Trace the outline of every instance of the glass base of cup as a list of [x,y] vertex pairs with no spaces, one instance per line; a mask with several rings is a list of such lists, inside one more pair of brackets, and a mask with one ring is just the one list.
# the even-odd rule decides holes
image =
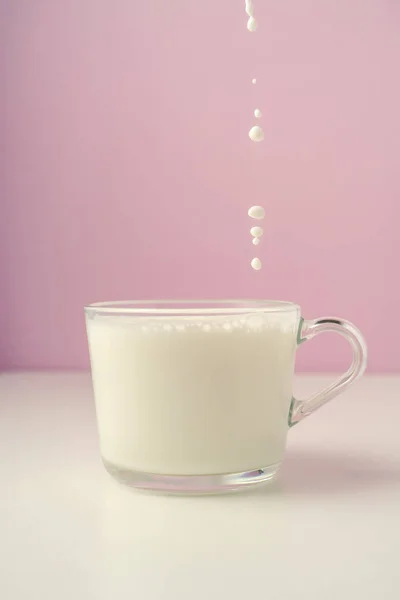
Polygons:
[[140,490],[169,494],[199,495],[228,493],[242,491],[270,482],[274,479],[280,467],[280,463],[257,469],[238,473],[202,475],[163,475],[143,472],[122,468],[112,464],[103,458],[104,465],[108,473],[118,482]]

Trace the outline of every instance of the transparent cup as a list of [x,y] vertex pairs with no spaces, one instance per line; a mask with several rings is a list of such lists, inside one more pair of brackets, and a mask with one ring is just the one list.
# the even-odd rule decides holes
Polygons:
[[[96,303],[85,307],[86,321],[101,455],[107,471],[119,481],[138,488],[179,493],[213,493],[233,490],[266,482],[274,478],[283,460],[288,430],[348,387],[365,370],[367,353],[363,335],[350,323],[338,318],[302,319],[299,305],[288,302],[245,300],[207,301],[145,301]],[[352,347],[353,361],[348,371],[328,387],[306,400],[293,399],[292,390],[296,348],[302,343],[323,332],[336,332],[345,337]]]

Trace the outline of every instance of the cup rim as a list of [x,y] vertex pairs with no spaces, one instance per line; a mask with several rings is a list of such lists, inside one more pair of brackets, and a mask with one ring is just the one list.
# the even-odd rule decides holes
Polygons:
[[126,315],[161,314],[166,315],[233,314],[241,314],[258,312],[269,313],[277,313],[300,312],[300,306],[290,301],[283,301],[252,299],[204,299],[200,300],[186,299],[170,299],[154,300],[145,299],[146,300],[110,301],[95,302],[84,306],[84,310],[87,315],[99,314]]

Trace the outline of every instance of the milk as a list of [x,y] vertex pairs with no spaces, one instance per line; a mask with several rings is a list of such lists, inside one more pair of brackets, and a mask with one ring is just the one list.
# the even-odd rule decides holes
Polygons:
[[291,312],[287,314],[252,314],[233,316],[142,317],[97,315],[86,319],[101,452],[103,459],[109,464],[121,469],[168,475],[190,475],[236,473],[279,464],[283,455],[287,430],[298,323],[298,314]]
[[[258,24],[254,16],[254,6],[252,0],[245,0],[245,10],[249,18],[247,23],[247,27],[250,32],[253,32],[257,30]],[[264,140],[264,130],[258,125],[253,125],[248,134],[251,141],[258,143]],[[265,211],[263,207],[259,206],[254,206],[249,209],[248,213],[251,218],[258,219],[263,219],[265,215]],[[249,262],[254,271],[259,271],[262,267],[262,262],[257,256]],[[261,242],[260,238],[261,234],[259,235],[254,235],[252,241],[253,245],[257,245]],[[262,113],[260,109],[256,108],[254,111],[254,116],[259,119],[262,117]],[[251,81],[254,85],[256,82],[256,78]]]
[[258,125],[255,125],[250,129],[249,134],[250,139],[254,142],[260,142],[264,140],[264,132],[262,128]]

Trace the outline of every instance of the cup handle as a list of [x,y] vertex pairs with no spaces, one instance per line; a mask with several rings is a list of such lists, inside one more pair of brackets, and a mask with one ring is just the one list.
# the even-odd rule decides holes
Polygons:
[[301,320],[299,328],[298,339],[297,341],[299,345],[304,342],[311,339],[317,335],[324,332],[335,332],[341,335],[347,339],[351,346],[353,351],[353,359],[352,364],[348,370],[342,377],[308,399],[303,401],[292,398],[289,416],[289,427],[294,425],[346,390],[354,381],[362,375],[365,370],[367,362],[367,349],[365,341],[361,333],[354,325],[347,321],[336,318],[329,317],[312,320]]

